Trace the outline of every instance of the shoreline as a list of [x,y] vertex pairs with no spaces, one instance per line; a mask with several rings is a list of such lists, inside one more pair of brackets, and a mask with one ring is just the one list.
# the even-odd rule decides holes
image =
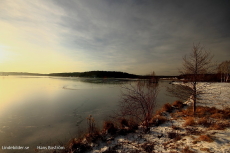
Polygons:
[[[124,131],[118,134],[112,134],[109,128],[102,131],[101,135],[103,135],[102,137],[98,137],[98,139],[92,140],[89,135],[81,139],[75,139],[69,143],[69,147],[71,151],[79,152],[96,153],[106,153],[113,152],[117,153],[128,152],[143,152],[141,153],[150,152],[163,152],[167,153],[182,152],[196,152],[201,153],[204,151],[214,152],[218,152],[222,153],[230,151],[230,118],[222,115],[222,118],[217,117],[221,110],[200,106],[198,108],[198,115],[193,119],[191,111],[191,107],[187,106],[183,106],[178,103],[173,104],[168,104],[161,109],[153,118],[149,131],[146,132],[144,127],[140,125],[132,132],[128,131],[133,127],[127,126],[119,129]],[[206,115],[206,121],[208,117],[210,119],[210,123],[202,121],[204,114],[203,114],[205,109],[210,111],[210,110],[215,111],[217,116],[213,115]],[[218,126],[218,124],[225,124],[225,128]],[[230,113],[230,108],[227,108],[225,113]],[[211,120],[216,122],[215,124],[211,124]]]
[[[216,103],[210,107],[197,105],[198,115],[194,117],[192,115],[192,109],[186,102],[182,104],[174,102],[174,104],[165,104],[153,117],[151,125],[147,132],[144,126],[138,125],[138,129],[131,129],[134,127],[128,126],[119,127],[119,131],[123,130],[123,133],[117,134],[111,134],[111,127],[101,131],[102,137],[99,136],[97,140],[90,140],[89,134],[87,141],[87,136],[81,139],[73,139],[69,144],[70,150],[79,149],[83,152],[92,153],[127,152],[165,152],[169,153],[180,152],[199,152],[197,153],[206,152],[230,152],[230,108],[221,109]],[[222,85],[225,83],[212,83],[207,90],[213,90],[214,93],[221,88],[217,85]],[[225,87],[229,88],[229,84]],[[219,98],[221,98],[220,94]]]

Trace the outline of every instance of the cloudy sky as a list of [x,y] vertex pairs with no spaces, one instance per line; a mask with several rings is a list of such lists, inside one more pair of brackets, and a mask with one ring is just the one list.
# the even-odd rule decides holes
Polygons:
[[154,71],[159,75],[177,75],[182,63],[182,57],[190,52],[194,43],[200,43],[215,56],[213,61],[218,62],[230,59],[230,2],[227,0],[216,1],[212,0],[193,0],[189,1],[179,0],[168,1],[164,0],[71,0],[19,0],[15,1],[5,0],[1,0],[0,11],[0,72],[36,72],[41,73],[64,72],[79,72],[95,70],[120,71],[136,74],[148,74]]

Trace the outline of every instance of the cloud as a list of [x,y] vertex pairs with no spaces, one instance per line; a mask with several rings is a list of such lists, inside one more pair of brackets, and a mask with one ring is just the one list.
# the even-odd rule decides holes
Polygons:
[[[82,66],[81,71],[94,70],[110,70],[127,71],[131,73],[142,74],[148,73],[154,66],[157,74],[166,74],[167,69],[174,70],[174,66],[178,66],[181,60],[181,57],[190,51],[193,43],[199,42],[210,49],[214,53],[218,50],[222,53],[216,56],[216,60],[225,60],[227,55],[229,55],[228,48],[230,47],[229,43],[229,28],[230,24],[228,7],[230,2],[198,1],[185,2],[183,1],[176,1],[165,3],[161,1],[138,1],[134,0],[124,1],[103,0],[95,1],[88,0],[80,1],[69,0],[69,1],[54,0],[52,1],[19,1],[16,3],[6,1],[1,9],[1,20],[15,26],[19,32],[18,36],[28,43],[41,47],[45,47],[49,50],[53,50],[50,53],[65,55],[67,61],[71,61],[80,62]],[[71,71],[80,71],[72,67]],[[162,65],[161,69],[155,65]],[[178,71],[171,71],[175,75]]]

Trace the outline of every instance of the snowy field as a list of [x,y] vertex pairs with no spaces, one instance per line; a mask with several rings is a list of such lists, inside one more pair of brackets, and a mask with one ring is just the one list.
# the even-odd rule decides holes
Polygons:
[[[198,95],[199,100],[198,105],[206,106],[211,107],[215,107],[219,109],[223,109],[225,107],[230,106],[230,83],[215,83],[203,82],[197,84],[197,88],[198,92],[202,92]],[[190,83],[174,82],[173,83],[174,85],[178,85],[176,84],[190,86],[192,85]],[[187,103],[192,102],[190,101],[192,100],[188,99]]]

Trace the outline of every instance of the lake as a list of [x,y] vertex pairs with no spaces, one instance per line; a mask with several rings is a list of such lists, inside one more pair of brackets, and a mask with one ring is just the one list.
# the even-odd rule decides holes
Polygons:
[[[121,84],[126,84],[130,81],[115,79],[94,79],[63,77],[51,77],[17,76],[0,76],[0,95],[1,99],[0,104],[0,142],[1,146],[29,146],[31,150],[35,150],[36,146],[60,144],[60,142],[65,144],[69,139],[73,138],[84,130],[86,126],[86,119],[90,114],[95,118],[97,126],[101,128],[102,122],[110,117],[116,109],[121,96]],[[177,99],[177,98],[166,96],[166,87],[170,86],[169,81],[160,81],[159,83],[160,91],[157,98],[157,107],[159,108],[166,103],[171,103]],[[1,150],[1,152],[9,152],[9,150]],[[23,152],[27,152],[24,149]]]

